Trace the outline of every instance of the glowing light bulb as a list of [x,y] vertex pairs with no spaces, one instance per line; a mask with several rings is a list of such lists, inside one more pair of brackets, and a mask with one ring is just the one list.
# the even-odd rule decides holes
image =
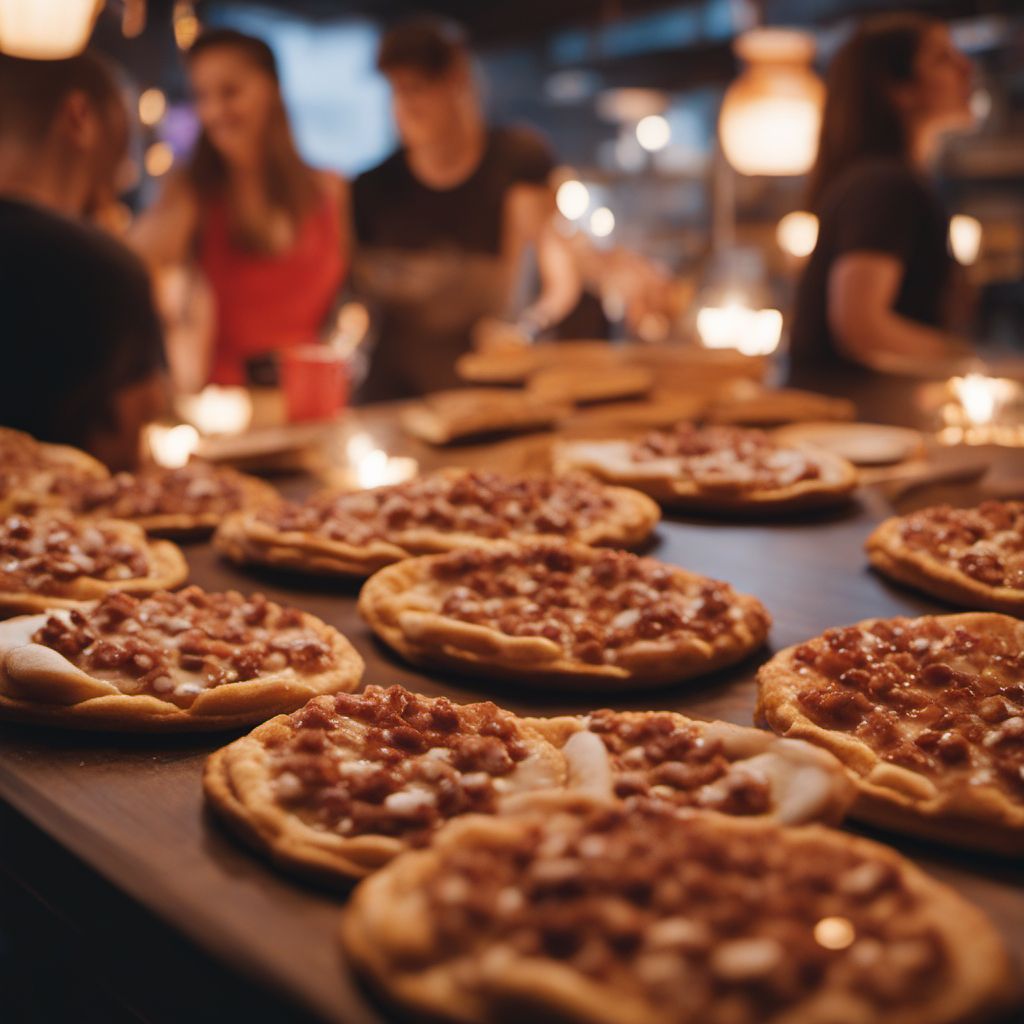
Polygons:
[[671,139],[671,128],[665,117],[659,114],[652,114],[641,119],[638,123],[636,129],[636,137],[641,146],[649,152],[656,152],[666,147]]
[[982,235],[982,224],[975,218],[967,215],[957,214],[950,219],[949,236],[950,247],[956,260],[962,265],[971,265],[976,261],[980,251]]
[[165,114],[167,105],[164,93],[159,88],[148,88],[140,94],[138,103],[139,119],[144,125],[152,126],[158,123]]
[[558,188],[556,194],[556,203],[560,213],[568,220],[579,220],[586,212],[590,203],[590,193],[586,186],[581,182],[575,179],[570,179],[563,182]]
[[155,142],[146,150],[144,161],[146,172],[153,177],[159,177],[169,171],[174,162],[174,155],[170,145],[165,142]]
[[607,207],[600,207],[592,212],[589,223],[591,232],[595,237],[607,237],[612,233],[615,227],[615,217],[612,211]]
[[819,227],[818,220],[814,214],[804,211],[794,211],[784,216],[779,222],[776,231],[776,240],[780,248],[789,255],[798,258],[804,258],[812,253],[816,245]]

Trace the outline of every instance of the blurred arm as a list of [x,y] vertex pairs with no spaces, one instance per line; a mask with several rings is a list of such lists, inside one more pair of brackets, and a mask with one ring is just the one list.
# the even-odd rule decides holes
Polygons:
[[951,372],[962,368],[974,355],[969,343],[903,316],[893,309],[904,271],[903,263],[895,256],[878,252],[848,252],[836,260],[828,279],[827,309],[829,325],[843,351],[853,360],[882,371],[920,373],[925,370],[940,373]]
[[190,186],[179,176],[169,179],[154,203],[137,217],[128,232],[126,240],[153,270],[188,262],[192,254],[192,247],[198,228],[198,204]]

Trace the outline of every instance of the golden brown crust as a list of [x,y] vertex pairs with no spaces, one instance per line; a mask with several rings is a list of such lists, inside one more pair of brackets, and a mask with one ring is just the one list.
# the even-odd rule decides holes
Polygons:
[[[414,1019],[472,1024],[533,1019],[562,1024],[693,1024],[706,1020],[664,1001],[655,982],[632,977],[628,985],[616,984],[616,976],[586,974],[567,959],[520,952],[505,933],[469,931],[462,948],[444,944],[423,892],[449,878],[447,865],[473,850],[487,851],[489,858],[521,856],[525,837],[554,839],[559,830],[574,835],[573,817],[586,815],[593,803],[574,793],[523,798],[517,813],[500,818],[467,817],[449,824],[426,850],[409,852],[359,885],[341,917],[340,938],[346,955],[366,982]],[[756,1018],[763,1024],[815,1024],[837,1020],[882,1024],[971,1024],[1007,1007],[1015,989],[1006,948],[988,918],[951,889],[929,877],[893,851],[868,840],[816,826],[785,828],[763,821],[681,813],[680,830],[708,831],[712,821],[723,840],[783,848],[803,856],[858,858],[882,871],[894,873],[913,902],[914,922],[940,936],[946,961],[941,981],[915,1005],[897,1004],[888,1008],[849,995],[826,984],[815,987],[807,999]],[[705,965],[691,978],[694,985],[706,984],[710,976]],[[749,1011],[727,1019],[753,1020]],[[725,992],[742,990],[742,982],[726,986]]]
[[[381,640],[413,664],[459,671],[546,689],[553,686],[606,691],[673,685],[736,663],[764,644],[770,621],[761,603],[750,595],[730,594],[737,616],[733,629],[708,640],[692,632],[653,641],[639,641],[622,649],[616,662],[594,664],[569,656],[561,646],[540,635],[515,636],[443,614],[441,604],[458,580],[438,581],[432,571],[446,555],[409,559],[376,572],[362,587],[358,605],[360,613]],[[578,545],[560,544],[555,547],[572,555],[578,565],[599,560],[600,552]],[[707,579],[666,565],[675,586],[686,589]]]
[[47,594],[29,591],[0,592],[0,617],[16,614],[35,613],[50,609],[79,607],[115,590],[136,594],[145,594],[180,586],[188,577],[188,565],[182,552],[175,544],[166,540],[149,540],[137,524],[119,520],[97,520],[96,525],[119,535],[123,542],[145,552],[150,570],[145,576],[115,580],[108,580],[79,576],[63,586],[61,594]]
[[571,406],[535,396],[526,390],[502,388],[466,388],[434,393],[403,409],[399,415],[404,431],[432,445],[443,445],[473,437],[497,433],[528,431],[550,427],[569,414]]
[[[0,427],[0,514],[12,511],[64,505],[67,501],[67,487],[79,481],[101,480],[110,476],[107,467],[92,456],[74,447],[36,441],[31,435],[10,428]],[[7,458],[3,453],[10,446],[17,450],[17,457]]]
[[[255,509],[281,502],[277,489],[260,479],[229,468],[200,462],[176,469],[149,466],[136,474],[123,473],[101,484],[81,487],[69,496],[69,504],[79,513],[90,516],[120,519],[138,524],[149,534],[179,538],[196,538],[211,533],[230,512],[243,509]],[[187,493],[195,487],[201,490],[197,498],[190,498]],[[154,509],[144,513],[137,512],[140,506]],[[190,500],[196,507],[188,508]]]
[[[804,740],[828,750],[846,766],[859,791],[851,815],[881,827],[958,846],[1014,856],[1024,854],[1024,807],[994,785],[961,786],[950,789],[939,788],[926,775],[882,759],[867,743],[850,733],[818,726],[803,710],[799,697],[804,690],[815,686],[822,678],[814,669],[795,663],[794,654],[801,644],[781,650],[759,670],[755,720],[782,736]],[[1017,635],[1017,645],[1024,650],[1024,625],[1004,616],[981,612],[928,618],[951,630],[959,626],[974,632],[995,631]],[[883,620],[871,619],[858,623],[855,628],[865,629]]]
[[[296,733],[293,716],[279,715],[208,757],[203,780],[205,796],[210,805],[243,841],[286,871],[327,885],[347,887],[352,881],[373,872],[409,848],[407,841],[399,836],[371,833],[346,836],[327,829],[315,828],[278,802],[274,793],[269,748],[283,744]],[[565,782],[565,760],[535,729],[519,722],[519,736],[529,747],[528,768],[523,773],[525,790],[537,785],[534,776],[557,788]]]
[[1024,589],[1005,586],[991,586],[971,577],[947,561],[942,560],[927,551],[910,547],[902,540],[902,530],[908,518],[896,516],[885,520],[870,535],[864,546],[870,562],[884,576],[961,607],[985,609],[1024,617]]
[[291,669],[265,672],[250,680],[220,685],[201,692],[189,707],[181,707],[156,695],[122,693],[114,684],[83,671],[58,652],[31,641],[32,635],[46,622],[46,614],[9,620],[0,627],[0,719],[77,729],[122,732],[185,732],[218,731],[251,725],[281,712],[294,710],[318,694],[353,690],[360,684],[364,662],[345,637],[315,617],[302,612],[303,623],[330,644],[332,666],[318,673],[297,673]]
[[555,472],[584,471],[605,482],[633,488],[647,494],[664,506],[681,510],[766,515],[835,506],[847,500],[857,486],[858,476],[855,467],[846,460],[831,453],[804,446],[794,449],[814,460],[822,469],[822,478],[801,480],[786,486],[758,489],[738,487],[708,487],[680,475],[674,459],[668,458],[637,464],[629,458],[634,442],[624,441],[567,441],[556,447],[553,457]]
[[[255,513],[243,512],[226,517],[213,538],[213,546],[233,562],[290,569],[310,574],[366,577],[386,566],[407,558],[468,548],[502,546],[505,542],[467,532],[449,531],[425,525],[393,530],[388,536],[359,544],[347,543],[313,532],[278,530]],[[603,546],[635,547],[645,541],[660,520],[660,509],[649,497],[635,490],[610,486],[605,492],[615,507],[600,521],[591,523],[573,531],[573,537],[581,543]],[[448,469],[438,474],[455,480],[465,474],[464,470]]]

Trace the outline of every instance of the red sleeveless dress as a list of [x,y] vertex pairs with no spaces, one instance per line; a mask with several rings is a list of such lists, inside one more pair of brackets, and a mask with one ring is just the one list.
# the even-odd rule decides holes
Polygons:
[[317,341],[341,287],[347,269],[343,257],[338,205],[334,197],[326,193],[323,202],[304,219],[290,248],[273,256],[240,250],[230,238],[226,205],[221,199],[205,204],[199,247],[199,263],[215,296],[217,322],[210,381],[220,384],[245,384],[245,360],[283,348]]

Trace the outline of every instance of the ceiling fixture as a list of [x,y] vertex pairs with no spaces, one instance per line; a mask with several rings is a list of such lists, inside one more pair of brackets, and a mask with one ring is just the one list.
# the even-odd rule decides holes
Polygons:
[[86,46],[104,0],[0,0],[0,51],[14,57],[42,60],[66,59],[80,53]]
[[804,174],[810,169],[816,156],[825,87],[810,66],[815,52],[814,38],[807,33],[792,29],[758,28],[741,35],[734,44],[735,52],[747,64],[742,73],[726,90],[719,118],[719,134],[723,151],[731,166],[741,174],[779,176]]
[[[48,60],[66,59],[81,53],[87,46],[98,15],[104,6],[105,0],[0,0],[0,52],[25,59]],[[146,0],[115,0],[114,6],[120,8],[122,33],[127,38],[136,38],[144,32],[147,9]]]

